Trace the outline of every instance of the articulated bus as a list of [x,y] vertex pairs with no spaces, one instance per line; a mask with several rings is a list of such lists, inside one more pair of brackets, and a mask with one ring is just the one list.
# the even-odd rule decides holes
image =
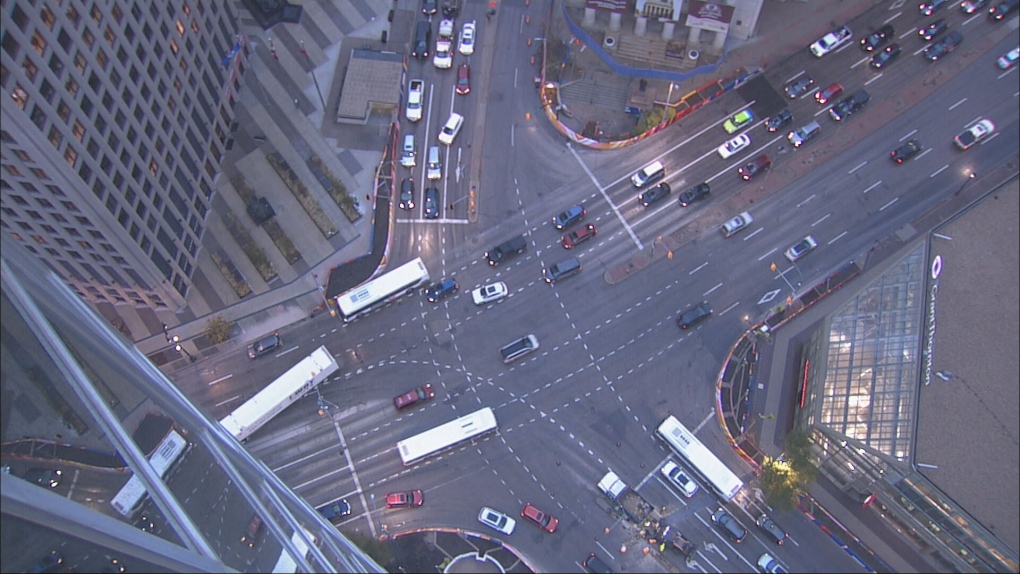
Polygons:
[[726,502],[730,501],[744,486],[742,481],[720,460],[709,450],[685,427],[673,416],[668,416],[657,429],[657,433],[681,458],[685,464],[701,481],[705,485],[711,489]]
[[325,346],[321,346],[220,421],[221,425],[238,440],[243,442],[253,433],[290,405],[302,397],[339,369],[338,363]]
[[[171,430],[164,438],[150,457],[149,461],[153,468],[161,478],[165,478],[170,469],[184,453],[189,445],[185,439],[175,430]],[[123,516],[129,517],[136,511],[148,494],[142,481],[134,474],[111,501],[111,505]]]
[[350,321],[359,315],[400,297],[426,285],[430,279],[429,274],[420,257],[411,261],[336,297],[337,305],[342,319],[346,322]]
[[492,409],[487,407],[474,412],[404,440],[397,442],[398,450],[404,465],[409,465],[461,443],[475,438],[497,429],[497,423]]

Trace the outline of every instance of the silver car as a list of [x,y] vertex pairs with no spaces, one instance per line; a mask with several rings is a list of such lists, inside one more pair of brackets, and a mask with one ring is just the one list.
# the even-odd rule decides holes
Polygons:
[[513,533],[516,523],[514,519],[503,513],[487,507],[482,507],[478,517],[479,522],[490,527],[503,534],[508,536]]
[[789,248],[785,252],[785,256],[791,263],[795,262],[808,253],[817,247],[817,242],[813,236],[808,235],[800,241]]

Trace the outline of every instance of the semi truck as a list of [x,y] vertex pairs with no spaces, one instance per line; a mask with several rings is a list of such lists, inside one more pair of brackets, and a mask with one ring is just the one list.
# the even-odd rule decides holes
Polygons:
[[631,520],[636,523],[641,523],[652,516],[655,511],[654,505],[650,504],[639,494],[624,483],[613,471],[609,471],[598,483],[599,489],[620,506]]

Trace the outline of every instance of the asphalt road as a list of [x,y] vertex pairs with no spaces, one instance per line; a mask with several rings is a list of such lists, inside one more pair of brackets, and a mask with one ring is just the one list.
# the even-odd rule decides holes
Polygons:
[[[930,65],[915,51],[922,46],[911,29],[923,22],[912,10],[893,22],[905,52],[881,75],[868,68],[856,43],[819,61],[803,51],[766,74],[775,92],[800,71],[816,76],[816,88],[840,80],[848,93],[864,85],[873,98],[864,111],[837,125],[811,97],[790,102],[795,127],[817,118],[823,132],[801,149],[791,150],[784,132],[769,134],[758,119],[750,129],[752,148],[726,161],[714,150],[729,137],[720,126],[727,116],[748,105],[760,116],[772,111],[755,107],[774,98],[733,93],[644,145],[614,153],[569,149],[540,118],[523,119],[536,105],[520,8],[504,6],[497,26],[487,24],[481,3],[464,8],[478,23],[480,42],[493,33],[499,46],[515,46],[492,55],[492,72],[473,71],[472,95],[454,96],[451,85],[462,56],[455,54],[453,70],[437,71],[427,62],[410,61],[409,76],[426,78],[430,98],[426,116],[417,126],[420,159],[452,108],[468,118],[454,145],[445,149],[442,189],[443,218],[427,222],[420,211],[398,212],[387,259],[394,265],[421,255],[434,278],[455,276],[461,292],[435,305],[411,295],[344,326],[324,317],[285,330],[283,352],[252,362],[243,356],[212,359],[178,375],[178,383],[218,417],[322,343],[343,362],[343,376],[320,387],[329,407],[321,417],[315,397],[305,397],[252,437],[247,447],[314,506],[347,497],[355,510],[342,529],[377,535],[444,526],[498,537],[475,520],[483,504],[516,516],[527,501],[560,518],[559,532],[549,535],[521,521],[507,543],[541,571],[577,571],[588,552],[597,552],[617,570],[665,569],[665,565],[639,555],[636,535],[607,513],[595,483],[610,468],[668,515],[668,521],[700,546],[693,562],[685,566],[678,554],[665,555],[677,569],[726,572],[754,570],[758,556],[769,551],[793,571],[861,571],[857,565],[796,512],[773,516],[792,538],[779,550],[755,529],[752,517],[762,510],[749,468],[729,449],[714,417],[714,381],[729,346],[751,319],[764,313],[763,295],[812,283],[893,233],[916,233],[907,226],[921,212],[954,193],[972,173],[980,174],[1016,155],[1019,135],[1016,70],[1003,75],[993,60],[1018,43],[1014,25],[1005,40],[992,41],[1000,26],[949,11],[942,15],[964,30],[965,44],[942,61]],[[651,433],[666,415],[674,414],[750,486],[728,507],[752,534],[743,544],[733,545],[712,526],[710,515],[719,503],[704,490],[685,500],[663,483],[657,470],[670,455]],[[637,250],[665,249],[658,238],[700,217],[719,223],[743,209],[743,198],[774,186],[782,190],[750,206],[756,222],[730,240],[711,230],[623,283],[607,285],[602,273]],[[495,409],[499,433],[406,468],[401,465],[395,442],[485,406]],[[638,204],[628,176],[653,159],[663,159],[674,193],[648,209]],[[599,235],[568,252],[549,222],[554,214],[582,200]],[[964,154],[952,147],[951,138],[980,116],[994,120],[999,135]],[[528,238],[528,251],[498,267],[490,268],[482,255],[489,247],[520,232]],[[497,348],[529,332],[539,337],[541,349],[508,367],[500,362]],[[711,303],[716,315],[689,332],[677,329],[676,312],[703,298]],[[392,397],[425,382],[438,391],[433,401],[405,412],[393,411]],[[571,255],[581,258],[584,271],[551,287],[542,281],[542,268]],[[511,296],[486,307],[473,306],[469,290],[495,280],[507,282]],[[412,488],[426,492],[423,509],[384,510],[385,493]],[[774,168],[748,184],[735,171],[748,156],[764,152],[773,156]],[[907,137],[919,138],[927,151],[898,167],[887,154]],[[713,186],[709,199],[684,209],[675,203],[679,191],[704,180]],[[808,233],[815,236],[820,246],[793,267],[781,252]],[[478,224],[468,224],[468,175],[474,169],[480,178]],[[937,71],[964,56],[973,61],[955,77]],[[484,102],[484,135],[471,114]],[[421,159],[415,172],[419,193],[425,188]]]

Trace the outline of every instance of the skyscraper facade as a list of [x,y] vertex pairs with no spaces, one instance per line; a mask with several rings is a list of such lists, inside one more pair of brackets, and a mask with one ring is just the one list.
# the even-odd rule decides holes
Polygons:
[[190,287],[222,158],[230,145],[230,133],[245,67],[243,42],[238,34],[236,3],[223,0],[3,0],[0,39],[0,83],[6,96],[0,105],[0,134],[2,178],[0,185],[0,226],[59,273],[80,296],[93,304],[106,303],[175,310],[183,306]]

